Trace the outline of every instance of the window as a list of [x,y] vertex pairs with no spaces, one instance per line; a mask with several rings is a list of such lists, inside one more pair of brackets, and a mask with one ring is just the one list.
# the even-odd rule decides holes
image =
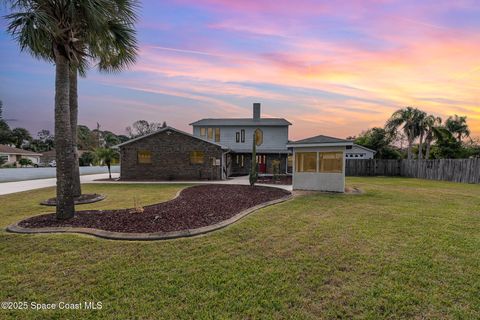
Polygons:
[[299,152],[301,153],[296,153],[296,159],[295,164],[296,168],[296,172],[316,172],[317,170],[317,153],[315,152]]
[[255,132],[255,142],[257,146],[260,146],[263,142],[263,134],[262,130],[258,129],[256,129]]
[[215,128],[215,142],[219,142],[220,140],[220,128]]
[[213,140],[213,128],[208,128],[207,130],[207,134],[208,134],[207,138],[211,140],[212,138]]
[[244,155],[241,155],[241,167],[244,167]]
[[205,137],[206,135],[206,128],[202,127],[201,129],[200,127],[200,135],[201,137]]
[[204,153],[201,151],[192,151],[190,154],[190,163],[193,164],[203,164],[204,162]]
[[244,143],[245,141],[245,131],[243,128],[241,131],[241,142]]
[[319,161],[320,163],[319,168],[319,172],[326,173],[341,173],[343,170],[343,153],[341,152],[320,152],[319,155]]
[[150,151],[138,151],[137,154],[137,158],[138,164],[151,164],[152,162],[152,155]]
[[238,166],[239,162],[239,156],[237,153],[236,158],[236,163]]
[[239,143],[240,141],[240,132],[236,132],[236,143]]

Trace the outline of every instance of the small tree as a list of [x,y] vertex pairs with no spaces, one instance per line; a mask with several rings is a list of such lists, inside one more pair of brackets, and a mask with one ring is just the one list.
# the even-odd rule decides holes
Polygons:
[[79,161],[79,165],[82,166],[90,166],[95,160],[95,155],[91,152],[85,152],[80,156]]
[[111,174],[111,166],[112,162],[116,159],[118,159],[118,153],[116,150],[109,148],[97,148],[95,151],[95,156],[98,162],[107,166],[109,174],[109,179],[112,179]]
[[0,157],[0,167],[4,165],[7,161],[7,157]]
[[21,158],[18,162],[22,167],[30,165],[33,165],[33,162],[29,159],[25,158]]
[[249,176],[249,181],[251,186],[254,186],[258,179],[258,171],[256,157],[256,135],[254,132],[253,137],[252,156],[252,165],[251,170]]

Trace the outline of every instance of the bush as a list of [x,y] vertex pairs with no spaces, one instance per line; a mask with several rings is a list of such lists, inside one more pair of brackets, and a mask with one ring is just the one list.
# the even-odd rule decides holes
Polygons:
[[21,158],[18,162],[22,167],[26,166],[33,165],[33,162],[29,159],[25,158]]
[[95,157],[94,153],[90,152],[85,152],[80,156],[79,161],[79,165],[82,166],[89,166],[95,161]]

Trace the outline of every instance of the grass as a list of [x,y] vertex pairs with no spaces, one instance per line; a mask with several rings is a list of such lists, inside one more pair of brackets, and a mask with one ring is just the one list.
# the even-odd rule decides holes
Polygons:
[[[102,301],[102,310],[0,311],[1,319],[36,318],[61,319],[67,318],[98,319],[231,319],[260,318],[329,319],[333,318],[390,319],[480,319],[480,186],[400,178],[349,178],[348,184],[366,190],[363,195],[336,195],[318,194],[302,196],[288,202],[262,209],[228,228],[199,237],[166,241],[146,242],[109,241],[81,235],[19,235],[0,232],[0,300],[44,303]],[[109,208],[132,207],[134,195],[145,205],[169,199],[183,186],[175,185],[95,185],[85,185],[85,191],[108,194],[107,200],[80,208]],[[36,203],[53,195],[51,188],[0,197],[0,227],[5,226],[28,216],[51,210]]]

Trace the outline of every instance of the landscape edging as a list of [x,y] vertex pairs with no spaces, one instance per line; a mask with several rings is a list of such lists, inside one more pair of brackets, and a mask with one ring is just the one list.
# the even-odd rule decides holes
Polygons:
[[[270,201],[254,206],[242,211],[234,216],[228,219],[212,225],[194,229],[166,232],[144,233],[126,233],[102,230],[90,228],[62,227],[36,228],[25,228],[21,227],[16,223],[9,225],[6,229],[8,232],[24,234],[40,234],[63,233],[72,233],[92,235],[101,238],[113,240],[138,240],[142,241],[151,240],[163,240],[180,238],[185,237],[190,237],[200,235],[224,228],[234,223],[253,212],[262,208],[290,200],[294,195],[290,194],[284,197]],[[176,196],[178,196],[182,190],[180,190]]]

